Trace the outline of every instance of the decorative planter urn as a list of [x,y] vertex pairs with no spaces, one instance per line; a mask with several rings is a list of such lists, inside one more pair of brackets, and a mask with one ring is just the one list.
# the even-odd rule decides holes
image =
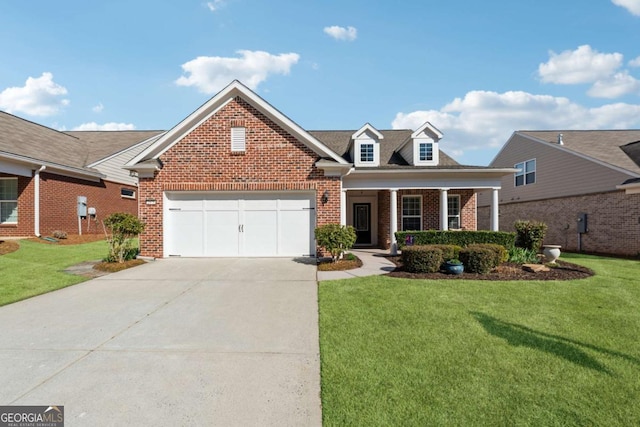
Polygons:
[[561,246],[559,245],[543,245],[543,253],[545,257],[546,262],[550,263],[555,264],[556,260],[560,257],[561,252],[560,250]]
[[464,268],[463,264],[453,263],[451,263],[447,261],[444,265],[444,269],[447,274],[451,274],[458,275],[463,273],[464,269]]

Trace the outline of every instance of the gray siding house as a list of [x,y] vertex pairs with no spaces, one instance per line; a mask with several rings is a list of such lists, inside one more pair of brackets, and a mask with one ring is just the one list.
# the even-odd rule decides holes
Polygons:
[[[640,253],[640,130],[560,130],[556,131],[518,131],[514,133],[491,163],[490,167],[515,167],[519,171],[512,175],[503,177],[499,200],[501,230],[512,231],[514,222],[519,219],[543,221],[549,226],[545,243],[562,245],[565,250],[636,256]],[[487,191],[478,195],[478,227],[488,229],[491,199]]]

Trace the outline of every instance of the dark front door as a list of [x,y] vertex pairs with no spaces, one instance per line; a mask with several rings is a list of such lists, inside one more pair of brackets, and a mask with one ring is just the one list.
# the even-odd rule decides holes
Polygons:
[[356,230],[357,237],[356,244],[371,244],[371,203],[353,203],[353,223]]

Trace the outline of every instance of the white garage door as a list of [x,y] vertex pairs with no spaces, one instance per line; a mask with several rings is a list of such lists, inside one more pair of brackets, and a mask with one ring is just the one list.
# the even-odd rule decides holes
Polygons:
[[228,193],[222,192],[207,193],[199,192],[166,192],[164,202],[164,256],[205,257],[313,256],[315,255],[313,232],[315,225],[315,198],[313,193],[293,192]]

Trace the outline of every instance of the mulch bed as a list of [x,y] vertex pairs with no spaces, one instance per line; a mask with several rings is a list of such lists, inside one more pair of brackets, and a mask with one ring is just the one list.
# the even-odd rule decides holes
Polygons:
[[357,256],[355,260],[339,260],[334,263],[330,260],[322,260],[318,263],[317,267],[318,271],[341,271],[354,269],[362,266],[362,262]]
[[550,267],[550,272],[542,272],[534,273],[523,270],[521,265],[513,263],[504,263],[485,275],[465,272],[459,275],[447,274],[439,272],[435,273],[410,273],[403,270],[402,262],[400,256],[394,256],[387,258],[396,264],[396,269],[386,275],[392,277],[403,278],[441,280],[443,279],[460,280],[493,280],[500,281],[523,280],[531,281],[536,280],[571,280],[587,278],[595,274],[592,269],[559,260],[556,267]]
[[140,259],[134,259],[132,260],[126,261],[122,263],[118,263],[100,262],[93,266],[93,268],[100,271],[112,273],[112,272],[116,272],[143,264],[147,261]]
[[[75,234],[68,234],[67,239],[56,239],[58,242],[54,242],[39,238],[34,237],[26,240],[42,243],[57,245],[71,245],[87,243],[103,240],[107,240],[104,234],[85,234],[81,235]],[[53,237],[51,236],[43,236],[44,237]]]
[[0,255],[3,255],[17,251],[19,248],[19,243],[15,240],[0,240]]

